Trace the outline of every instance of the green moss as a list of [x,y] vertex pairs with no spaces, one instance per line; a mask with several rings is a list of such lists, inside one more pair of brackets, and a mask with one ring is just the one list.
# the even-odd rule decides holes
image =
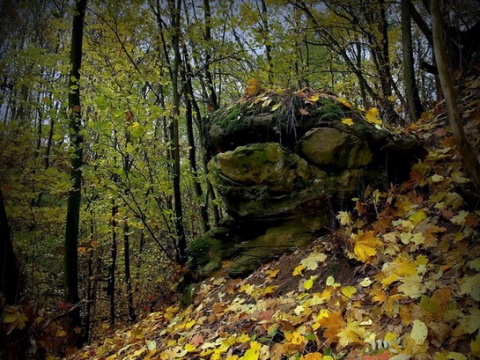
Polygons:
[[317,101],[318,108],[311,112],[311,117],[317,118],[321,122],[330,122],[338,120],[342,118],[344,114],[344,106],[331,100],[322,98]]

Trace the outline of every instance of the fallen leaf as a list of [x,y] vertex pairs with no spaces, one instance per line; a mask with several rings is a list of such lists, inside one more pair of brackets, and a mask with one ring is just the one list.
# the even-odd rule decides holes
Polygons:
[[371,257],[377,254],[377,249],[380,249],[382,245],[381,241],[375,237],[373,231],[364,232],[360,231],[357,235],[352,234],[351,239],[354,244],[354,252],[357,257],[359,261],[366,262]]
[[417,345],[420,345],[424,343],[428,334],[428,330],[426,325],[425,324],[425,323],[420,320],[413,320],[413,324],[412,331],[411,330],[410,338],[414,340]]

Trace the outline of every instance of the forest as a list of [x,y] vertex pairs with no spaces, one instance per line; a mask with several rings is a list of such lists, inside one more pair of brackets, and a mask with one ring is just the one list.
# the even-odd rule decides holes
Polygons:
[[[2,0],[0,8],[0,358],[5,359],[291,359],[474,359],[480,355],[480,1],[470,0]],[[358,120],[394,139],[410,136],[423,149],[398,182],[384,187],[358,186],[346,202],[329,205],[331,216],[318,239],[258,264],[249,276],[232,277],[225,272],[233,259],[222,259],[210,275],[201,277],[191,261],[201,249],[196,241],[227,223],[236,204],[227,204],[212,171],[221,153],[231,152],[212,145],[212,124],[231,110],[234,126],[239,125],[242,114],[256,108],[272,117],[287,114],[286,127],[313,116],[314,109],[331,104],[341,128],[350,128]],[[244,228],[257,226],[246,220]]]

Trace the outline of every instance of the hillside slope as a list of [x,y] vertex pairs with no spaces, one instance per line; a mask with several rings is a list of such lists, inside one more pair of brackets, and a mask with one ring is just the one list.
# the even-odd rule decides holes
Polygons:
[[[360,199],[351,199],[356,209],[338,214],[339,226],[309,246],[265,265],[245,279],[233,280],[219,275],[197,286],[194,303],[185,309],[170,307],[160,312],[153,313],[130,328],[122,330],[99,344],[86,347],[74,355],[70,359],[277,359],[471,359],[480,357],[480,212],[463,169],[441,105],[408,129],[423,141],[428,149],[428,156],[416,164],[406,182],[385,192],[367,188]],[[477,89],[478,78],[470,78],[471,85],[462,98],[468,128],[478,150],[478,131],[480,127],[480,102]]]

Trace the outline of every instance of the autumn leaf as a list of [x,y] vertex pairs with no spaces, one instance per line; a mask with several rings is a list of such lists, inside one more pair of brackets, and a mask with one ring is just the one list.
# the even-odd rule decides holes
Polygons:
[[275,111],[281,106],[281,103],[276,103],[278,104],[274,104],[271,109],[270,111],[274,112]]
[[184,348],[187,352],[191,353],[189,352],[195,352],[197,349],[197,347],[191,344],[187,344],[189,343],[185,344]]
[[269,279],[273,279],[277,276],[280,271],[280,269],[275,269],[273,270],[266,270],[265,272],[267,276]]
[[469,295],[476,301],[480,301],[480,273],[472,276],[466,276],[462,278],[458,279],[459,289],[460,287],[459,294],[464,294]]
[[369,277],[365,277],[359,284],[360,286],[365,287],[369,287],[372,283],[372,282]]
[[378,118],[379,112],[380,111],[376,108],[370,108],[367,112],[365,116],[366,117],[366,121],[373,124],[381,125],[382,123],[382,121]]
[[348,298],[351,298],[357,291],[355,287],[351,286],[345,286],[341,288],[341,290],[342,294]]
[[309,115],[309,111],[303,108],[299,108],[298,110],[302,116],[303,114],[304,116]]
[[302,275],[302,273],[305,268],[305,266],[301,264],[299,265],[298,266],[294,268],[294,270],[292,274],[294,276]]
[[315,252],[310,254],[307,258],[305,258],[301,261],[301,265],[305,268],[303,269],[312,270],[316,270],[318,267],[318,263],[324,262],[327,258],[327,256],[323,253],[319,252]]
[[338,100],[337,101],[343,105],[349,108],[353,107],[352,106],[346,99],[340,97],[336,99]]
[[476,339],[470,342],[470,348],[472,352],[473,355],[479,356],[480,354],[480,333],[478,333]]
[[305,290],[310,290],[312,287],[314,282],[318,276],[312,276],[302,284]]
[[324,359],[322,354],[318,352],[313,352],[315,353],[310,353],[305,355],[303,358],[305,360],[320,360]]
[[366,263],[369,259],[377,254],[377,250],[382,247],[382,242],[376,237],[372,230],[367,232],[359,231],[359,234],[352,234],[351,239],[354,245],[354,252],[358,260]]
[[418,210],[409,215],[408,219],[411,221],[416,225],[427,218],[427,215],[425,211],[423,210]]
[[347,323],[346,327],[342,328],[338,333],[339,343],[342,346],[346,346],[353,343],[363,343],[362,339],[366,334],[365,328],[363,328],[357,321],[353,321]]
[[417,345],[419,345],[423,344],[426,339],[428,334],[428,330],[426,325],[425,324],[425,323],[420,320],[414,320],[413,323],[412,332],[411,330],[410,338],[414,340]]
[[338,287],[342,285],[340,283],[336,283],[333,276],[329,276],[326,280],[326,284],[327,286]]
[[340,211],[337,215],[336,217],[339,221],[342,226],[350,226],[353,222],[350,213],[345,211]]
[[350,118],[342,118],[341,121],[344,124],[349,126],[353,126],[354,123],[352,119]]
[[342,315],[342,311],[332,312],[328,313],[328,316],[317,320],[318,325],[322,328],[324,328],[324,336],[327,338],[332,339],[336,338],[338,334],[346,325],[345,321],[343,319]]

